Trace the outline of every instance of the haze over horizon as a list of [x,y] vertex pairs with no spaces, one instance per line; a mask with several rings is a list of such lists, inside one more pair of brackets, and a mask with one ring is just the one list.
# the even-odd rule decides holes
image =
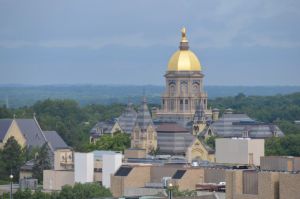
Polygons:
[[59,85],[65,84],[72,85],[80,84],[103,85],[164,85],[164,76],[170,56],[178,49],[180,38],[180,29],[185,25],[191,49],[199,57],[205,76],[205,85],[257,86],[300,85],[300,38],[299,14],[300,2],[296,0],[281,1],[277,0],[265,0],[241,1],[237,0],[223,1],[219,0],[207,1],[136,1],[85,1],[81,0],[71,1],[44,1],[30,0],[26,1],[6,0],[0,0],[0,84]]

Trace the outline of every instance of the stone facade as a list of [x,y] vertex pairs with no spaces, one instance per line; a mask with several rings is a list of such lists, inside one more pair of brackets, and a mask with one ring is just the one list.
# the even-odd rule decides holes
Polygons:
[[69,170],[73,169],[74,164],[73,155],[73,151],[70,149],[56,149],[54,153],[54,170]]
[[194,140],[187,149],[186,152],[186,160],[187,158],[188,162],[192,162],[192,160],[204,160],[212,162],[215,162],[215,157],[214,150],[204,144],[205,143],[197,138],[194,138]]

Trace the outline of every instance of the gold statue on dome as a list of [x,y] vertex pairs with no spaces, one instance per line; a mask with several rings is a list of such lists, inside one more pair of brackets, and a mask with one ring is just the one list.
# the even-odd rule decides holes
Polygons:
[[184,26],[181,30],[182,36],[182,38],[185,38],[186,36],[186,28]]
[[184,26],[181,30],[182,38],[182,42],[187,42],[186,33],[186,29]]

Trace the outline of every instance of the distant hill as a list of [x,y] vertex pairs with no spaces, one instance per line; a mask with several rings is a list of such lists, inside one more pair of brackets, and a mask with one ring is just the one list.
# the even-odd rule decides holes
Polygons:
[[[100,104],[123,103],[127,103],[129,99],[132,103],[138,103],[145,92],[149,102],[160,104],[160,98],[161,94],[164,90],[164,86],[159,86],[147,85],[143,86],[117,85],[57,85],[41,86],[7,85],[0,85],[0,105],[4,105],[8,103],[9,107],[13,108],[18,107],[31,105],[38,100],[41,100],[49,98],[54,99],[73,99],[77,101],[82,105],[89,104]],[[239,93],[244,93],[245,95],[268,96],[280,94],[282,95],[296,92],[300,92],[300,86],[206,86],[205,88],[210,100],[218,97],[235,96]]]

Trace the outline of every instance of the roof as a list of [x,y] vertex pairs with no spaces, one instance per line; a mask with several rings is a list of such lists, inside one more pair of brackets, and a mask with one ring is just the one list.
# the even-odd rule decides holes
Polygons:
[[245,114],[239,114],[225,113],[219,120],[213,123],[212,122],[211,128],[214,134],[220,137],[242,137],[244,132],[246,131],[248,132],[248,136],[252,138],[263,138],[272,137],[275,131],[277,135],[277,136],[281,137],[285,135],[284,134],[276,125],[270,124],[261,123],[254,120],[249,117]]
[[120,152],[110,151],[98,150],[94,150],[96,151],[92,151],[94,155],[94,158],[98,160],[102,160],[104,154],[105,155],[110,155],[121,154]]
[[39,125],[35,119],[15,119],[20,130],[24,136],[25,137],[27,146],[32,147],[41,147],[45,142],[45,138],[41,129]]
[[132,168],[131,167],[127,167],[121,166],[116,172],[114,176],[129,176],[127,175],[131,172]]
[[137,117],[135,124],[136,125],[138,125],[142,130],[146,130],[149,125],[154,125],[147,105],[146,99],[144,99],[141,105],[138,110]]
[[48,142],[52,147],[54,150],[61,149],[66,149],[70,148],[64,141],[56,131],[43,131],[44,134]]
[[0,119],[0,140],[1,142],[4,138],[8,130],[11,125],[13,120],[11,119]]
[[19,170],[26,171],[32,171],[32,170],[34,166],[35,160],[33,159],[28,161],[27,162],[19,168],[21,169]]
[[195,124],[201,121],[203,122],[207,120],[206,119],[204,105],[202,102],[201,104],[196,107],[196,110],[194,116],[193,121]]
[[163,132],[173,133],[182,132],[190,132],[185,128],[176,123],[163,123],[159,125],[156,130],[158,132],[156,133]]
[[133,129],[135,122],[137,118],[137,113],[134,109],[132,103],[129,103],[118,119],[119,120],[117,120],[122,130],[126,133],[131,133]]
[[177,170],[173,176],[172,179],[181,179],[185,173],[187,171],[185,170]]
[[114,125],[114,122],[112,121],[107,121],[103,122],[100,122],[96,123],[96,125],[90,130],[90,134],[97,135],[106,134],[106,133],[110,134],[112,129]]

